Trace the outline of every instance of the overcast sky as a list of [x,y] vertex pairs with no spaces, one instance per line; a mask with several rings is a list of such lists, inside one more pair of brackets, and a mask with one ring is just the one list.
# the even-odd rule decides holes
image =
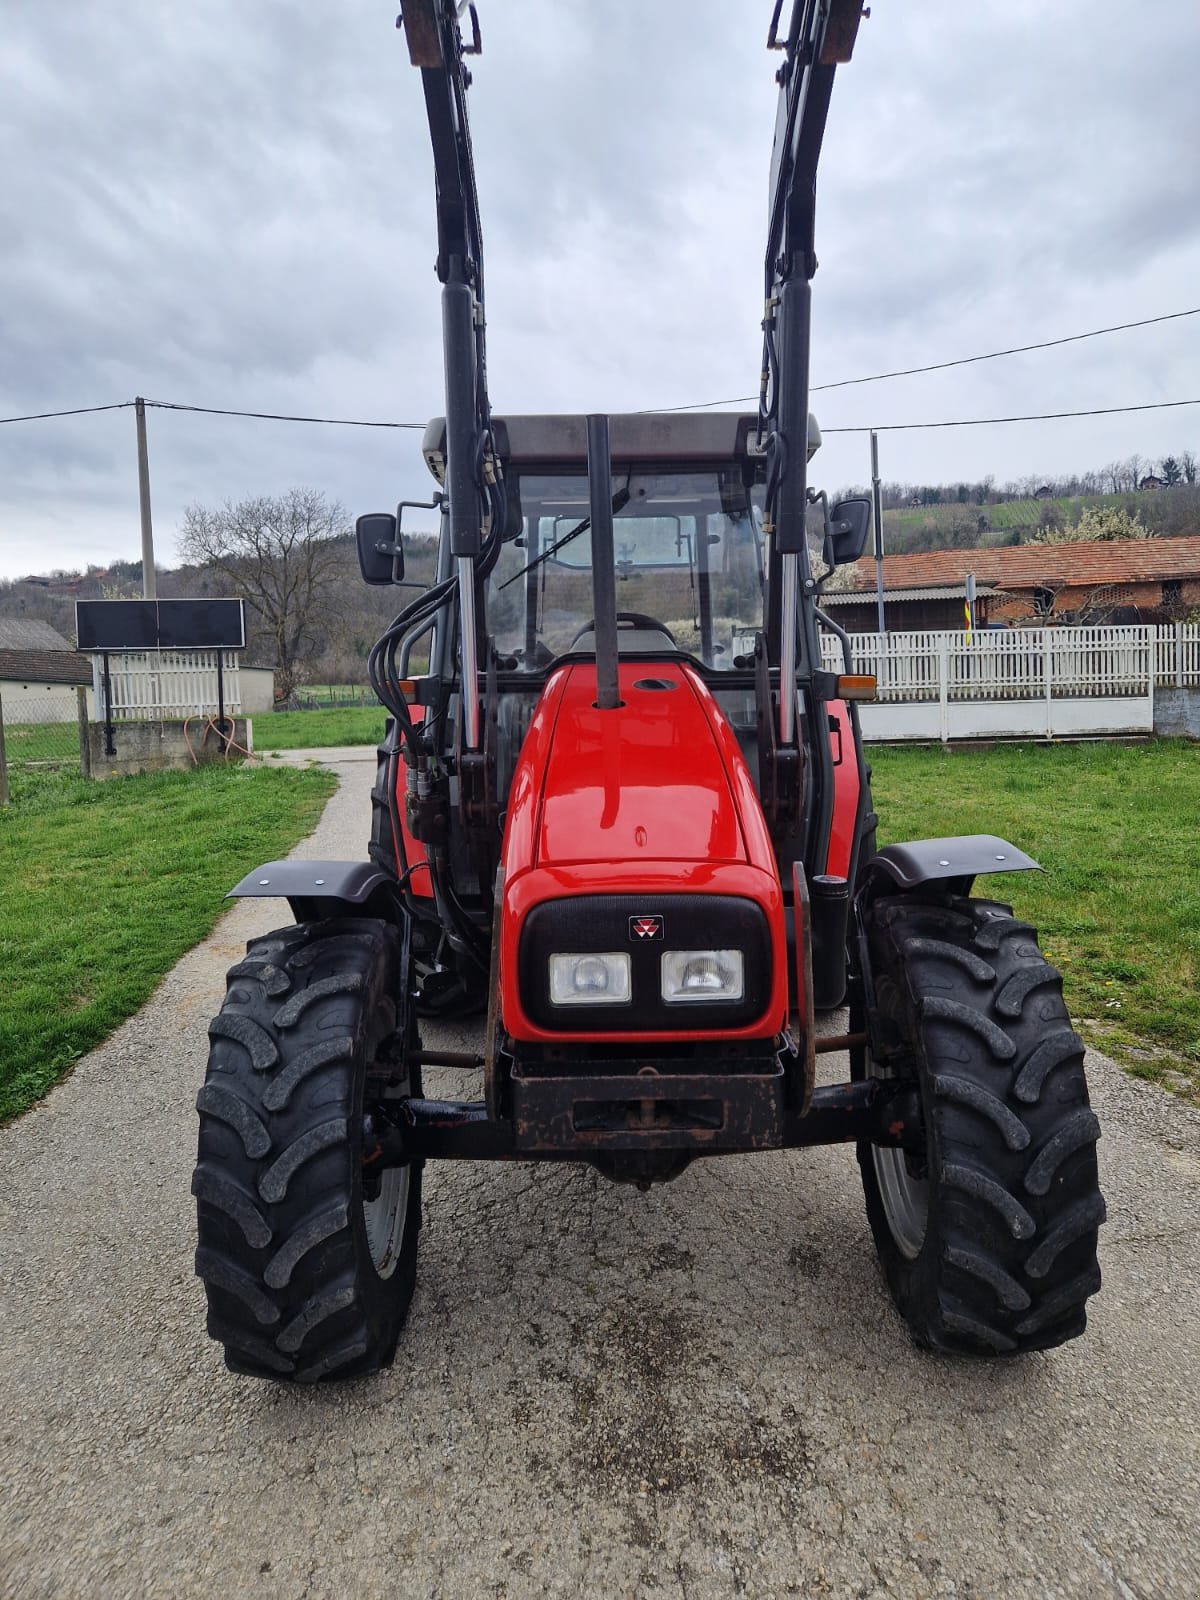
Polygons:
[[[200,405],[419,422],[442,409],[432,167],[419,83],[387,0],[122,0],[120,7],[5,0],[0,88],[0,416],[147,398]],[[819,384],[1200,306],[1200,10],[1179,0],[874,0],[850,66],[838,70],[819,183],[812,382]],[[764,50],[771,0],[478,0],[484,44],[470,98],[487,266],[490,388],[495,411],[628,410],[745,396],[758,384],[766,191],[779,59]],[[360,512],[428,494],[417,434],[218,418],[153,410],[149,433],[156,553],[170,565],[183,508],[311,484]],[[824,428],[1200,398],[1200,316],[980,366],[814,396]],[[129,411],[0,426],[0,578],[139,557],[134,415]],[[1200,450],[1200,407],[1121,417],[883,436],[883,475],[919,481],[1062,474],[1128,455]],[[826,435],[815,478],[832,488],[868,477],[866,435]]]

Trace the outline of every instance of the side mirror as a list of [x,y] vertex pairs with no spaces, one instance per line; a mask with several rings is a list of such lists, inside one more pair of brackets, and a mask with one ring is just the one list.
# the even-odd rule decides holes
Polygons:
[[865,496],[846,499],[835,504],[830,511],[824,552],[826,564],[832,568],[857,561],[862,555],[870,528],[872,506],[870,498]]
[[355,530],[360,571],[367,585],[382,586],[401,583],[404,573],[404,556],[396,515],[389,513],[373,513],[360,516],[356,521]]

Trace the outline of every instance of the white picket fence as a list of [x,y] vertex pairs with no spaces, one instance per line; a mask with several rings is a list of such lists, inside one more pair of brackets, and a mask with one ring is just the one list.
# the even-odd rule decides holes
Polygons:
[[[869,738],[943,739],[989,736],[1061,736],[1152,731],[1155,688],[1200,688],[1200,624],[1179,624],[1174,626],[1066,627],[974,632],[969,641],[964,632],[851,634],[854,670],[877,677],[877,697],[861,711],[864,735]],[[841,643],[830,634],[822,636],[825,665],[842,671]]]
[[[850,635],[855,670],[876,675],[877,699],[861,709],[866,737],[931,738],[1151,731],[1155,688],[1200,688],[1200,623],[1170,626],[1074,627],[976,631],[968,644],[964,632],[863,633]],[[113,718],[144,720],[185,717],[217,711],[217,651],[110,653],[109,661]],[[237,652],[224,652],[224,702],[229,716],[242,710]],[[825,665],[842,671],[841,642],[828,632],[822,636]],[[96,705],[103,717],[103,670],[100,656],[94,657]]]
[[[111,716],[116,720],[144,720],[175,719],[218,712],[217,650],[151,652],[112,652],[109,656],[109,679],[111,687]],[[241,714],[241,691],[237,653],[225,651],[223,662],[224,709],[228,716]],[[100,717],[104,716],[104,684],[103,657],[93,656],[94,693]]]

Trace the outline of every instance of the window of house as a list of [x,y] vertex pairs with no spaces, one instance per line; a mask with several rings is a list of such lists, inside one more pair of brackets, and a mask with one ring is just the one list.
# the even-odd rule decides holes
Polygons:
[[1165,580],[1162,585],[1162,605],[1167,606],[1174,606],[1182,604],[1182,579]]
[[1048,617],[1053,613],[1055,601],[1055,591],[1046,587],[1039,587],[1034,589],[1033,602],[1035,614],[1040,617]]

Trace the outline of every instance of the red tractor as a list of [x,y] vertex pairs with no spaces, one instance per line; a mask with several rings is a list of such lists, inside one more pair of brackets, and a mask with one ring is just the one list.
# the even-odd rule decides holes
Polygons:
[[[251,873],[233,893],[287,898],[296,922],[250,944],[213,1024],[194,1182],[210,1331],[235,1371],[300,1382],[365,1374],[391,1362],[413,1293],[426,1160],[574,1160],[641,1187],[676,1177],[697,1157],[855,1141],[868,1213],[890,1291],[919,1345],[984,1356],[1050,1347],[1083,1332],[1103,1213],[1081,1043],[1070,1028],[1058,975],[1008,906],[970,894],[975,877],[1035,867],[1021,850],[990,834],[878,846],[855,703],[874,687],[854,673],[847,638],[819,606],[824,578],[864,549],[869,502],[829,503],[806,482],[819,434],[808,412],[808,340],[815,168],[836,64],[850,58],[860,0],[795,0],[785,35],[776,3],[770,42],[782,52],[767,251],[764,382],[757,415],[492,416],[486,391],[481,248],[467,120],[465,54],[478,52],[478,25],[464,44],[454,0],[407,0],[403,21],[411,56],[422,72],[436,163],[447,407],[423,438],[441,524],[437,580],[400,613],[371,653],[371,680],[391,716],[375,785],[368,862],[274,862]],[[367,583],[403,583],[402,508],[358,520],[359,558]],[[425,1051],[420,1018],[486,1014],[482,1057]],[[482,1101],[424,1099],[421,1068],[483,1065]],[[816,1055],[848,1050],[850,1081],[816,1086]],[[817,1013],[846,1005],[847,1032],[818,1035]]]

